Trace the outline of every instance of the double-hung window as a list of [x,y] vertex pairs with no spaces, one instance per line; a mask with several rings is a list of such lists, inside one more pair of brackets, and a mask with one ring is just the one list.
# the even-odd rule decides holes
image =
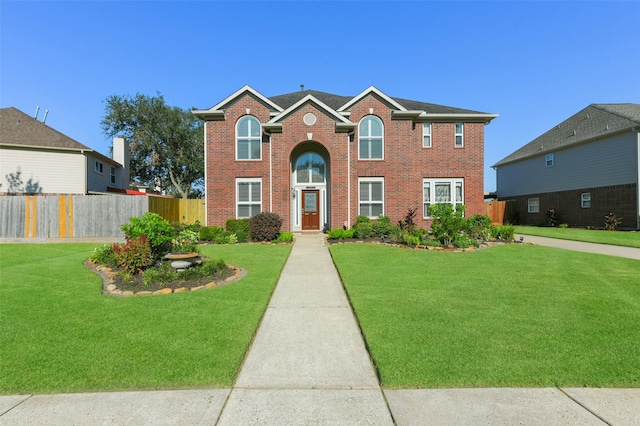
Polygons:
[[528,213],[539,213],[540,210],[539,205],[539,198],[529,198],[528,201]]
[[591,194],[589,193],[582,193],[581,196],[581,208],[591,208]]
[[464,147],[464,124],[462,123],[456,123],[455,126],[455,147],[458,148]]
[[384,178],[378,177],[369,177],[365,178],[359,178],[359,215],[369,216],[369,218],[376,218],[379,216],[384,214]]
[[262,181],[261,178],[236,178],[236,218],[249,218],[261,212],[262,205],[261,202],[261,185]]
[[429,212],[429,206],[436,203],[451,203],[454,207],[460,204],[464,204],[464,179],[460,178],[433,178],[423,180],[423,217],[430,217]]
[[104,170],[104,164],[101,162],[97,160],[95,160],[94,167],[95,172],[101,174],[103,174]]
[[113,184],[117,183],[116,182],[116,168],[112,166],[110,166],[110,182]]
[[546,167],[552,167],[554,164],[554,154],[552,153],[545,155],[545,161]]
[[383,159],[384,149],[383,123],[377,116],[369,115],[362,119],[359,125],[359,159],[364,160],[379,160]]
[[236,131],[236,160],[261,160],[261,129],[259,121],[254,116],[244,116],[237,122]]
[[431,148],[432,146],[432,124],[430,123],[423,123],[423,147],[426,148]]

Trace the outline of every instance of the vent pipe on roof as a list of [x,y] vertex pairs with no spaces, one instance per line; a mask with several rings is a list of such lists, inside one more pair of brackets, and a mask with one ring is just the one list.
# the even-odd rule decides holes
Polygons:
[[34,118],[35,119],[37,120],[38,113],[40,108],[41,107],[37,106],[36,107]]
[[49,109],[45,110],[45,112],[42,123],[44,124],[46,121],[46,120],[49,110],[47,110]]
[[304,84],[301,84],[300,87],[301,91],[304,91]]

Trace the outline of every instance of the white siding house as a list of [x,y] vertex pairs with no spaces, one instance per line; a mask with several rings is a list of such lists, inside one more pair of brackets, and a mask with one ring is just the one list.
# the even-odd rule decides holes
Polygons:
[[[93,150],[14,108],[2,108],[0,114],[0,193],[73,194],[106,193],[110,188],[119,189],[128,189],[129,172],[124,165]],[[114,152],[120,155],[122,163],[126,163],[127,155],[123,139],[117,138],[114,142]],[[12,187],[7,176],[16,176],[19,172],[22,185]]]

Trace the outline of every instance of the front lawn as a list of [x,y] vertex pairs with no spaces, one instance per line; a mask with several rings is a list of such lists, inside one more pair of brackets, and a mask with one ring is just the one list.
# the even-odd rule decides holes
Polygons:
[[640,261],[526,245],[505,245],[468,253],[443,253],[375,245],[335,245],[330,248],[385,388],[514,387],[640,387],[640,382]]
[[592,230],[568,228],[520,226],[515,226],[515,233],[520,234],[545,237],[579,241],[631,247],[640,248],[640,232],[626,231],[614,231]]
[[201,246],[201,253],[211,258],[222,258],[228,263],[245,268],[249,273],[239,282],[222,287],[189,293],[123,298],[101,294],[102,280],[82,264],[90,255],[96,244],[3,244],[0,250],[0,394],[16,394],[211,387],[230,387],[279,277],[291,247],[287,245],[221,245]]

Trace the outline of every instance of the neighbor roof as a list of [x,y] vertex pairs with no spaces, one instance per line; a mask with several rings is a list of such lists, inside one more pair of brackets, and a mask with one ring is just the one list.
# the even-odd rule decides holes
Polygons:
[[63,134],[32,117],[13,107],[0,109],[0,144],[5,145],[14,145],[28,147],[60,148],[70,150],[85,150],[92,151],[92,149]]
[[605,137],[640,126],[640,104],[625,103],[623,104],[592,104],[501,160],[492,167],[497,167],[528,158],[559,150],[597,138]]

